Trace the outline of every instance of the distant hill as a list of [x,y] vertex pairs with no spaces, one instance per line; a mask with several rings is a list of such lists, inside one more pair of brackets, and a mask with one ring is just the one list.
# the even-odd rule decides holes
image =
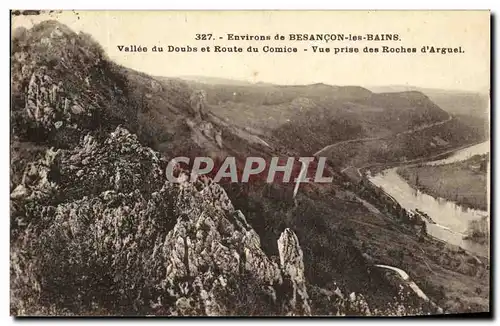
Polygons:
[[396,85],[395,86],[367,87],[374,92],[390,92],[413,91],[418,91],[425,94],[434,102],[444,110],[452,114],[467,115],[472,116],[477,118],[488,119],[489,115],[489,94],[485,92],[484,93],[458,90],[450,90],[442,89],[424,88],[412,86]]
[[257,134],[264,136],[266,140],[288,150],[295,149],[302,153],[314,152],[324,146],[342,140],[388,134],[395,132],[407,130],[416,126],[448,119],[448,114],[421,92],[411,91],[392,93],[374,93],[365,88],[357,86],[335,86],[322,83],[307,85],[287,85],[219,84],[188,81],[192,88],[202,88],[207,93],[207,100],[210,110],[225,120],[242,128],[246,128]]

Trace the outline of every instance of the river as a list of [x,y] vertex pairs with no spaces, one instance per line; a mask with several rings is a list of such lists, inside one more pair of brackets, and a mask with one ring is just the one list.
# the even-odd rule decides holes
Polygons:
[[[398,175],[395,168],[389,168],[375,175],[371,175],[368,171],[368,176],[371,182],[395,198],[405,209],[414,211],[416,208],[424,212],[432,218],[436,224],[427,223],[427,230],[430,235],[454,245],[458,245],[464,249],[485,257],[489,257],[489,249],[488,245],[483,245],[467,240],[463,240],[464,233],[468,226],[469,221],[473,220],[477,220],[484,216],[489,216],[488,212],[480,210],[463,207],[451,201],[441,198],[435,198],[411,187],[403,178]],[[446,159],[433,161],[425,164],[434,165],[446,164],[465,160],[474,155],[489,153],[490,145],[490,141],[486,142],[462,149],[457,151]]]

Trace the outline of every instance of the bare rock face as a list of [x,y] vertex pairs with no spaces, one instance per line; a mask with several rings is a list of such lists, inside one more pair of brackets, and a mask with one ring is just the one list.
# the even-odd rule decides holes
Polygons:
[[223,143],[222,132],[214,127],[214,124],[208,121],[200,120],[202,121],[187,119],[186,123],[191,130],[191,137],[194,142],[199,146],[209,151],[217,151],[223,148]]
[[190,103],[192,112],[195,119],[199,121],[199,120],[203,119],[204,116],[206,111],[206,92],[202,90],[197,90],[192,93],[192,94],[190,98]]
[[221,130],[217,128],[213,123],[205,119],[206,117],[206,94],[204,90],[196,90],[191,94],[190,101],[192,117],[187,119],[186,118],[186,123],[192,132],[192,138],[195,143],[202,148],[206,149],[210,152],[216,152],[223,148],[223,139]]
[[51,171],[51,167],[53,164],[55,159],[59,152],[49,148],[45,153],[45,156],[41,159],[35,162],[28,163],[24,171],[20,184],[12,191],[11,196],[12,199],[18,199],[33,200],[43,198],[52,195],[57,185],[53,182],[49,180],[49,175]]
[[[213,183],[209,185],[184,183],[179,185],[168,185],[175,188],[178,194],[176,204],[179,216],[173,230],[166,236],[165,245],[172,249],[167,260],[167,278],[173,285],[177,280],[194,278],[193,282],[185,284],[190,290],[184,294],[177,294],[182,298],[181,303],[191,300],[198,302],[202,314],[213,315],[225,315],[230,313],[227,307],[217,302],[217,297],[235,289],[226,289],[228,280],[242,274],[251,274],[261,286],[272,286],[281,282],[281,275],[279,266],[271,261],[262,251],[260,247],[260,239],[253,229],[247,224],[243,215],[239,211],[235,211],[225,193],[218,185]],[[174,310],[174,314],[185,314],[182,309]],[[205,186],[200,191],[195,188]]]
[[97,310],[104,314],[207,315],[310,315],[301,250],[296,236],[290,229],[285,230],[279,240],[281,264],[273,261],[262,250],[259,237],[240,211],[235,209],[224,190],[210,179],[202,177],[194,182],[168,183],[163,172],[164,164],[158,153],[140,144],[136,136],[119,127],[102,141],[90,135],[85,136],[74,150],[48,151],[45,157],[28,165],[26,176],[11,194],[11,202],[16,208],[13,213],[14,239],[12,249],[13,308],[15,314],[46,314],[55,311],[59,314],[95,314]]
[[308,302],[308,297],[304,273],[303,254],[299,244],[297,236],[287,227],[281,235],[278,241],[278,246],[281,268],[285,277],[291,282],[293,289],[292,295],[287,303],[290,309],[290,313],[304,315],[311,315],[311,309]]
[[31,76],[27,89],[25,107],[27,118],[31,120],[35,126],[50,131],[54,129],[58,129],[63,126],[71,126],[75,124],[86,125],[95,113],[95,108],[88,105],[86,110],[81,106],[76,98],[70,98],[68,92],[65,90],[62,82],[57,82],[50,77],[47,73],[47,67],[43,66],[34,71]]

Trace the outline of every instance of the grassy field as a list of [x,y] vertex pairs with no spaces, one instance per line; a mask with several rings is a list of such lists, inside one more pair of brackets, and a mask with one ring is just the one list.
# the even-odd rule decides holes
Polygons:
[[399,168],[398,172],[411,186],[435,197],[441,197],[455,202],[463,206],[484,210],[487,210],[487,173],[486,169],[488,156],[474,156],[468,160],[445,165],[435,166],[424,166],[426,165]]

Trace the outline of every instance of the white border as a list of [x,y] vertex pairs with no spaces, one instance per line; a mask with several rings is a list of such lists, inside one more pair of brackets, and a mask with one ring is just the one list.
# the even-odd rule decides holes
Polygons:
[[334,3],[330,4],[325,1],[319,0],[298,1],[294,0],[285,1],[267,0],[237,1],[226,1],[214,0],[210,1],[196,0],[186,0],[173,2],[169,2],[148,0],[135,1],[125,0],[119,3],[112,1],[102,1],[90,0],[83,3],[73,3],[62,0],[53,0],[40,2],[36,1],[19,0],[2,2],[9,4],[9,8],[20,9],[121,9],[127,10],[130,9],[140,10],[155,9],[202,9],[213,10],[220,9],[224,10],[239,9],[281,9],[285,10],[302,9],[311,9],[337,10],[346,9],[359,10],[376,9],[380,10],[385,9],[391,10],[404,9],[426,10],[427,9],[448,9],[452,10],[465,9],[493,9],[496,0],[481,0],[469,1],[459,0],[455,1],[429,0],[421,0],[413,2],[408,1],[404,2],[384,0],[373,1],[361,0],[353,0]]
[[[148,0],[134,1],[127,0],[115,1],[88,0],[83,3],[76,3],[62,0],[42,1],[14,1],[2,1],[2,14],[1,27],[3,38],[1,44],[4,61],[0,66],[3,75],[1,93],[3,101],[2,118],[0,118],[1,150],[5,157],[1,162],[0,196],[2,216],[0,229],[4,233],[0,237],[1,268],[0,307],[0,315],[2,319],[2,325],[10,325],[14,323],[13,318],[9,317],[9,220],[9,136],[10,82],[6,76],[10,76],[10,67],[7,63],[8,45],[10,41],[9,9],[141,9],[207,9],[211,10],[222,9],[281,9],[285,10],[298,9],[418,9],[489,9],[498,14],[500,1],[496,0],[452,1],[422,0],[413,2],[393,1],[366,1],[352,0],[339,2],[329,5],[328,1],[320,0],[295,1],[297,0],[282,1],[264,0],[234,1],[212,0],[208,1],[198,0],[185,0],[168,3]],[[497,190],[494,200],[497,204],[493,213],[493,218],[498,216],[500,194]],[[336,319],[327,321],[334,323],[361,322],[360,320],[346,320]],[[288,322],[289,320],[257,320],[252,323]],[[207,319],[201,320],[190,319],[182,322],[189,324],[199,321],[206,323]],[[425,320],[426,324],[440,323],[440,320]],[[500,222],[496,222],[494,232],[497,237]],[[95,324],[104,324],[105,320],[89,320]],[[75,322],[71,320],[62,320],[57,323],[68,324]],[[301,323],[307,324],[319,320],[300,320]],[[498,302],[494,301],[493,311],[498,311]],[[496,140],[494,151],[498,152],[500,145]],[[498,262],[498,250],[495,250],[494,262]],[[147,321],[132,320],[127,321],[140,324]],[[498,269],[492,268],[497,280]],[[178,320],[162,320],[169,323],[180,321]],[[244,320],[228,319],[231,323]],[[498,140],[496,129],[492,136]],[[493,91],[498,95],[498,84]],[[495,116],[495,125],[498,125],[498,116]],[[498,34],[495,34],[495,44],[498,40]],[[393,322],[404,322],[401,318]],[[41,320],[31,322],[36,323],[45,322]],[[499,168],[499,164],[495,162],[495,168]],[[44,320],[51,323],[56,320]],[[496,75],[496,69],[491,73]],[[219,319],[214,322],[224,322]],[[416,322],[423,322],[417,318]],[[492,111],[497,109],[493,106]],[[87,322],[80,320],[76,322]]]

